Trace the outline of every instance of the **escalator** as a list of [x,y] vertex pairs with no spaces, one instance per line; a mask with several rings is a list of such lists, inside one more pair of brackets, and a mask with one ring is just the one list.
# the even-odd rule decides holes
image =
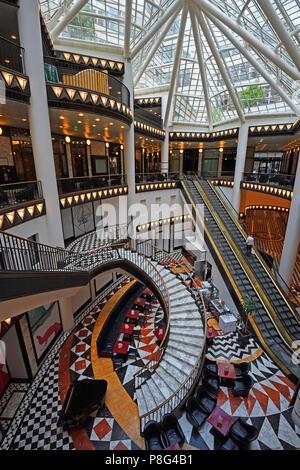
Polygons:
[[232,294],[239,311],[244,298],[250,297],[255,301],[256,310],[251,323],[258,338],[267,351],[286,373],[292,373],[300,378],[299,366],[292,363],[293,342],[300,339],[299,315],[291,306],[261,260],[256,256],[247,257],[245,250],[245,239],[242,231],[228,209],[208,182],[202,179],[186,179],[182,182],[183,192],[186,200],[193,205],[194,215],[197,210],[197,204],[204,204],[204,228],[205,240],[220,270],[227,281],[227,285]]

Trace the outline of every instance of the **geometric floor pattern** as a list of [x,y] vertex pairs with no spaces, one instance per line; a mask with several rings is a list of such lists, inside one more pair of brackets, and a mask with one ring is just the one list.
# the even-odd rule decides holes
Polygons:
[[[257,440],[250,445],[253,450],[267,450],[300,449],[300,429],[296,429],[291,417],[290,401],[295,387],[264,352],[256,353],[260,349],[252,338],[247,344],[239,344],[237,334],[231,334],[215,337],[213,346],[208,349],[207,356],[216,360],[239,360],[248,358],[250,365],[250,374],[254,380],[254,385],[247,398],[234,397],[230,388],[221,387],[218,394],[218,406],[235,418],[240,417],[257,427],[259,432]],[[26,411],[10,445],[9,449],[49,449],[74,450],[75,446],[70,434],[57,427],[57,420],[61,407],[59,391],[59,362],[60,356],[58,351],[40,379],[35,392],[26,406]],[[73,339],[70,343],[70,361],[69,365],[71,381],[93,378],[90,353],[91,339],[94,325],[106,302],[120,286],[104,297],[99,306],[94,308],[81,318],[73,332]],[[91,414],[85,424],[85,431],[92,446],[99,450],[138,450],[137,446],[120,426],[106,407]],[[157,347],[153,331],[157,322],[163,318],[158,304],[151,307],[145,324],[141,329],[140,340],[130,347],[136,348],[136,358],[129,361],[118,371],[119,378],[130,396],[135,399],[132,383],[133,374],[147,362]],[[197,432],[188,421],[184,410],[179,421],[183,430],[187,443],[196,448],[213,450],[219,447],[210,431],[212,426],[207,422]]]

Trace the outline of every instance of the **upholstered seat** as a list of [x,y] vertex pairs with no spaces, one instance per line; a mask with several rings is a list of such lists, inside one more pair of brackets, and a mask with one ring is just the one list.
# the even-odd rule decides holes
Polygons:
[[234,396],[247,397],[251,388],[253,384],[253,380],[251,376],[247,375],[244,376],[238,379],[234,380],[233,389],[233,394]]
[[168,447],[174,444],[178,443],[179,445],[184,443],[183,442],[185,441],[185,437],[182,430],[177,418],[174,414],[170,413],[168,414],[167,414],[162,418],[161,425],[164,435],[167,446]]
[[166,445],[163,434],[161,432],[160,424],[155,421],[150,421],[145,425],[143,434],[144,434],[145,443],[147,451],[148,450],[161,450],[166,447]]
[[200,408],[198,400],[195,397],[191,396],[193,397],[189,397],[186,403],[186,416],[189,422],[198,430],[202,425],[205,421],[209,415],[209,413],[205,411],[204,411]]

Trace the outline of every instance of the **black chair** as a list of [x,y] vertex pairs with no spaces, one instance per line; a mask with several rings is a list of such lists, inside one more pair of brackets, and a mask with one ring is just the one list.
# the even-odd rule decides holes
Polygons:
[[196,392],[196,398],[198,402],[201,409],[209,414],[211,414],[215,407],[217,403],[217,401],[216,397],[209,394],[203,386],[198,386]]
[[185,437],[182,430],[177,418],[174,414],[170,413],[168,414],[167,414],[162,418],[161,425],[165,438],[165,439],[167,446],[165,447],[169,447],[177,443],[180,445],[184,443],[185,439]]
[[239,417],[233,424],[230,429],[229,434],[232,439],[237,442],[240,448],[244,449],[248,448],[250,443],[256,439],[258,435],[258,431],[256,427],[252,425],[250,425],[245,422]]
[[247,397],[251,388],[252,388],[253,384],[253,380],[251,376],[247,375],[246,375],[238,379],[234,380],[233,389],[232,388],[233,394],[234,396]]
[[148,422],[147,422],[144,428],[144,433],[143,431],[145,441],[146,449],[147,450],[161,450],[167,447],[164,437],[164,436],[161,432],[160,424],[153,420]]
[[256,439],[258,435],[258,431],[256,427],[248,424],[244,422],[241,418],[238,418],[233,424],[230,429],[228,437],[224,440],[222,440],[220,450],[245,450],[249,449],[250,443]]
[[207,371],[206,373],[204,369],[204,374],[202,381],[203,385],[207,391],[209,393],[215,396],[217,396],[220,385],[220,381],[219,377],[208,372]]
[[237,379],[241,378],[246,375],[248,375],[248,373],[250,369],[250,364],[246,362],[245,362],[238,364],[234,364],[235,371],[236,377]]
[[205,411],[204,411],[200,408],[198,400],[193,396],[189,397],[186,403],[186,416],[188,420],[192,425],[192,426],[198,430],[202,425],[210,414]]
[[208,359],[206,359],[204,365],[204,369],[205,369],[210,373],[214,375],[218,376],[218,367],[216,362]]

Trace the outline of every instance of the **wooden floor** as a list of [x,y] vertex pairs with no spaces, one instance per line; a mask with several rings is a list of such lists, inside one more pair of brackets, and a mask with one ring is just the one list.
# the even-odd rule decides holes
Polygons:
[[[288,214],[277,211],[258,209],[247,210],[245,222],[248,234],[250,232],[254,234],[255,242],[258,249],[265,252],[274,258],[274,266],[276,270],[278,270],[280,262],[286,228],[288,216]],[[296,285],[300,285],[300,254],[298,254],[292,280]]]
[[141,448],[145,449],[144,440],[140,434],[140,422],[137,404],[131,398],[124,388],[114,370],[113,363],[110,358],[98,358],[96,341],[105,322],[109,314],[114,306],[124,294],[136,281],[132,281],[120,289],[106,304],[102,310],[94,327],[91,343],[91,360],[95,379],[105,379],[108,383],[106,398],[106,405],[110,412],[121,427],[134,442]]

